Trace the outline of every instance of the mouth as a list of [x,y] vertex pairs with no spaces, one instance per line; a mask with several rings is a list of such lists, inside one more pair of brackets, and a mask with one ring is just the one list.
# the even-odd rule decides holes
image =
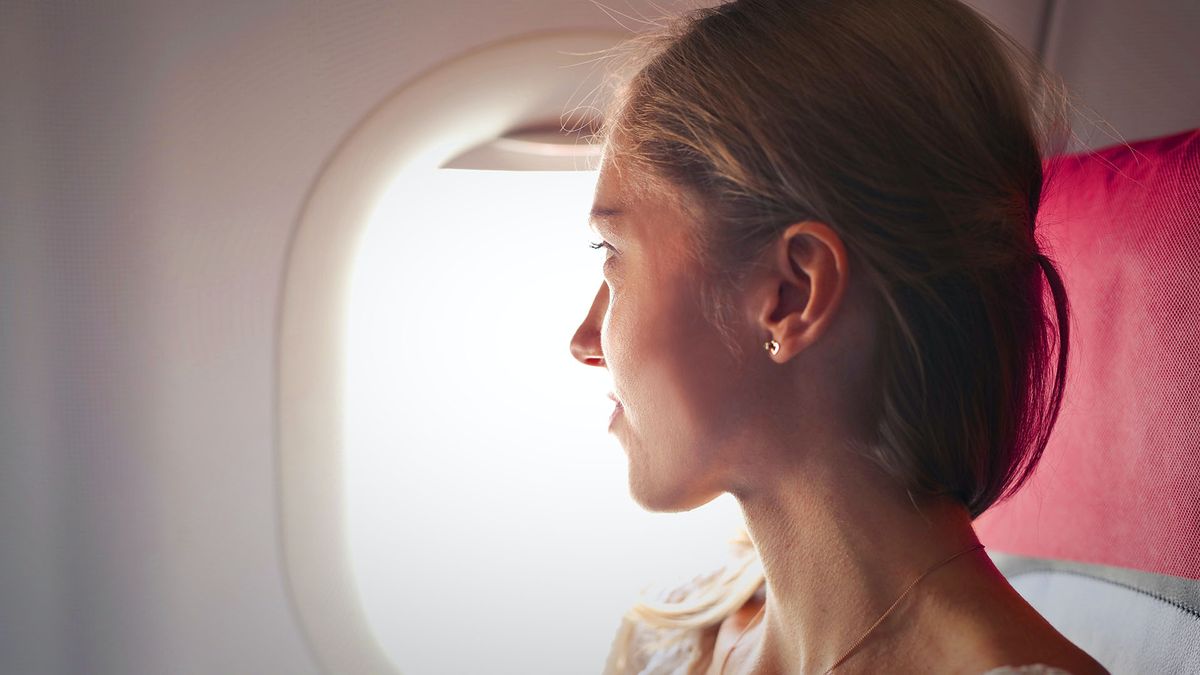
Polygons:
[[623,409],[620,403],[618,402],[610,415],[609,423],[610,427],[616,419],[621,415]]
[[615,406],[610,416],[609,423],[610,427],[623,410],[623,405],[611,391],[608,395],[610,399],[614,401]]

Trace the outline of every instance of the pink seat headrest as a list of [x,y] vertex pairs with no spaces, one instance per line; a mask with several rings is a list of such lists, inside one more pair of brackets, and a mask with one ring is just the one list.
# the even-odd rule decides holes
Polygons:
[[981,538],[992,550],[1132,568],[1200,580],[1200,134],[1199,130],[1054,159],[1047,163],[1048,180],[1038,219],[1038,232],[1061,269],[1072,310],[1069,374],[1061,413],[1037,472],[1021,492],[982,515],[975,523]]

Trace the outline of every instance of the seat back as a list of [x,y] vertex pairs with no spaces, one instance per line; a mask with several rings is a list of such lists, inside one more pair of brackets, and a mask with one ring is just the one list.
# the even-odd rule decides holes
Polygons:
[[976,529],[1016,588],[1062,632],[1115,672],[1200,672],[1200,129],[1048,161],[1048,185],[1039,214],[1039,234],[1060,267],[1071,305],[1071,336],[1067,386],[1060,416],[1037,472],[1016,496],[995,506],[976,521]]

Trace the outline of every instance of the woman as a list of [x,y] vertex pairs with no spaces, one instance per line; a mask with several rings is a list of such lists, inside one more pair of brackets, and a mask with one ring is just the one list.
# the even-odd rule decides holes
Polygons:
[[743,508],[749,538],[734,564],[631,611],[614,645],[607,673],[983,673],[1010,666],[1034,672],[1104,673],[1101,665],[1055,630],[1007,583],[978,543],[971,520],[1022,484],[1037,463],[1060,408],[1067,362],[1067,300],[1060,276],[1033,236],[1047,146],[1042,101],[1061,101],[1013,42],[955,0],[741,0],[693,12],[636,43],[640,57],[601,133],[605,146],[592,216],[605,253],[602,284],[570,347],[579,361],[610,370],[617,406],[610,428],[628,453],[630,492],[649,511],[687,511],[729,491]]

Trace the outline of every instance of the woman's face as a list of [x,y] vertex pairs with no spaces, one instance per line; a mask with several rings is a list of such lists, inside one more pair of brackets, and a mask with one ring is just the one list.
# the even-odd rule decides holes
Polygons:
[[609,427],[628,454],[631,496],[645,508],[655,511],[676,511],[696,508],[723,492],[729,456],[740,443],[731,442],[745,421],[735,402],[747,400],[741,366],[722,344],[716,329],[704,318],[700,301],[701,270],[685,254],[685,231],[694,225],[668,195],[645,185],[631,167],[609,157],[602,162],[593,205],[593,227],[606,244],[602,282],[591,308],[571,341],[572,354],[584,364],[607,368],[613,379],[613,392],[622,406]]

